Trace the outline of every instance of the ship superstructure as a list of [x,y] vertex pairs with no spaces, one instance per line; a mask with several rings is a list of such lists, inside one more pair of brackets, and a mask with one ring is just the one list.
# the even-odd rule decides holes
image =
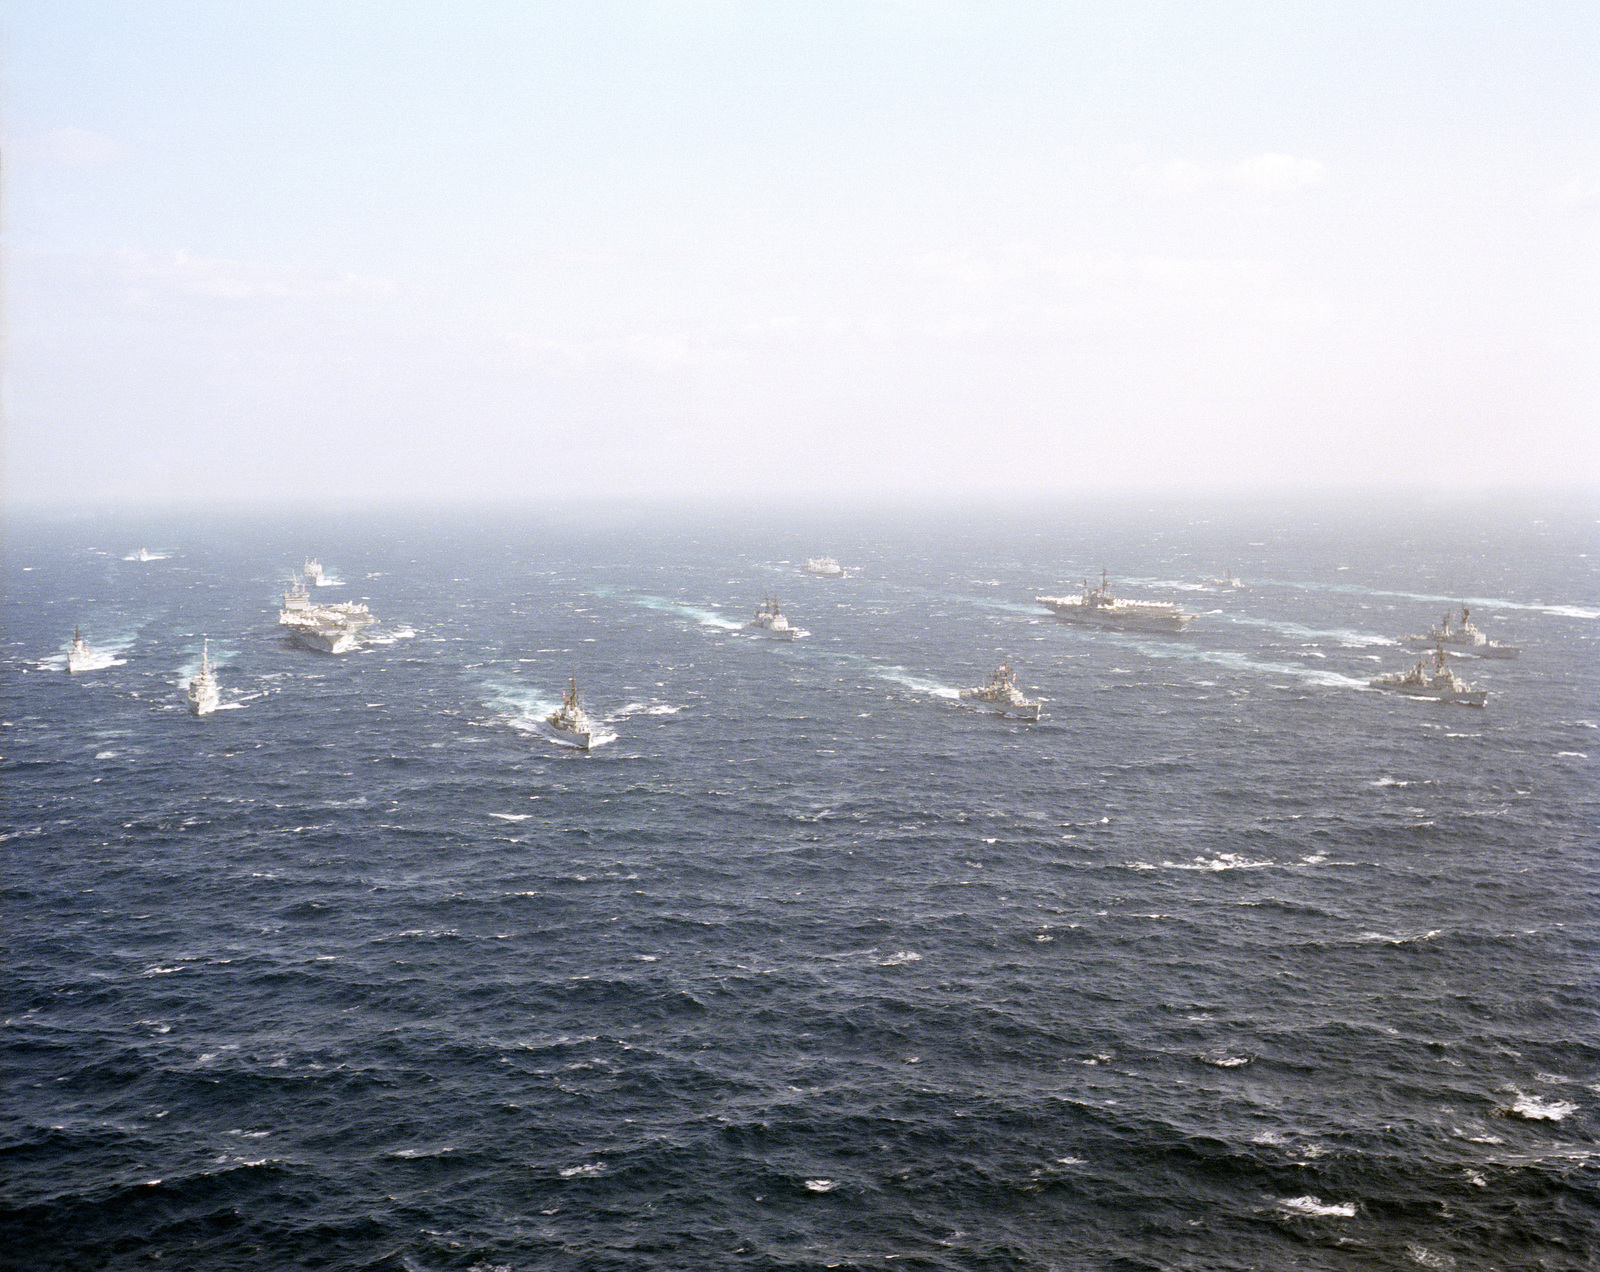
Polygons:
[[769,597],[756,610],[752,619],[744,625],[743,630],[752,634],[774,639],[791,640],[801,633],[790,624],[786,616],[782,614],[779,601],[774,597]]
[[317,558],[306,558],[303,567],[303,577],[313,586],[327,586],[327,580],[322,566]]
[[559,709],[546,718],[546,722],[559,739],[580,749],[589,750],[595,731],[593,724],[582,706],[574,677],[570,681]]
[[1119,629],[1158,632],[1181,632],[1194,616],[1183,612],[1171,602],[1136,601],[1113,597],[1109,592],[1107,573],[1103,568],[1101,586],[1091,589],[1085,578],[1081,595],[1064,597],[1036,596],[1036,602],[1047,606],[1061,619]]
[[1471,620],[1470,610],[1464,603],[1460,609],[1460,620],[1453,620],[1452,613],[1446,612],[1438,624],[1425,633],[1407,636],[1404,643],[1412,649],[1425,649],[1443,646],[1452,646],[1467,650],[1480,658],[1516,659],[1520,651],[1517,647],[1490,640]]
[[208,640],[203,643],[202,661],[199,673],[190,680],[187,691],[189,710],[197,716],[208,714],[217,709],[219,702],[219,692],[214,666],[209,663]]
[[1441,644],[1435,651],[1431,670],[1428,657],[1421,658],[1409,671],[1384,675],[1368,681],[1371,688],[1398,692],[1408,696],[1427,698],[1445,702],[1478,707],[1485,707],[1488,693],[1460,679],[1447,664],[1447,653]]
[[982,686],[959,690],[960,699],[977,706],[991,708],[1000,714],[1035,722],[1040,718],[1041,702],[1027,698],[1015,684],[1016,673],[1007,662],[1003,662],[991,675],[988,683]]

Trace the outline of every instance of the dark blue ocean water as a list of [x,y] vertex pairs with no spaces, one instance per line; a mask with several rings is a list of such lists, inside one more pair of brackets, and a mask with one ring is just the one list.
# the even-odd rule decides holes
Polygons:
[[[1592,502],[1389,510],[1259,505],[668,511],[111,516],[13,521],[5,561],[3,1266],[19,1268],[720,1269],[1591,1269],[1600,1264],[1600,988],[1597,984],[1600,541]],[[1484,710],[1399,699],[1363,687],[1413,658],[1394,642],[1460,601],[1521,659],[1458,665],[1492,695]],[[290,648],[274,620],[284,580],[311,553],[381,618],[364,650],[335,658]],[[1178,601],[1201,616],[1179,637],[1075,629],[1032,603],[1106,565],[1120,594]],[[1003,721],[955,701],[1006,655],[1048,711],[1039,725]],[[571,674],[615,739],[584,755],[536,732]],[[207,633],[228,709],[195,720],[181,701]],[[811,636],[783,647],[735,630],[767,593]],[[77,677],[61,670],[74,623],[112,665]],[[845,580],[805,577],[798,563],[826,552],[852,570]],[[1249,590],[1204,587],[1230,568]]]

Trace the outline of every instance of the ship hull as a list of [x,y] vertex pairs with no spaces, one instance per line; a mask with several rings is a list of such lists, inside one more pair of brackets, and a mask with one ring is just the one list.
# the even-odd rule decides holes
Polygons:
[[1447,691],[1387,684],[1375,680],[1369,682],[1369,687],[1379,690],[1397,693],[1407,697],[1437,701],[1449,704],[1476,707],[1486,707],[1488,690]]
[[315,652],[331,654],[339,654],[356,648],[358,643],[355,634],[346,630],[326,631],[296,627],[293,631],[293,640],[300,645]]
[[1035,722],[1039,720],[1041,712],[1040,704],[1017,705],[988,699],[962,691],[961,702],[977,709],[1028,722]]
[[190,713],[198,717],[209,714],[218,708],[218,696],[215,690],[196,695],[191,692],[188,701]]
[[795,632],[793,628],[781,629],[774,629],[748,623],[743,629],[748,634],[767,639],[788,641],[795,639]]

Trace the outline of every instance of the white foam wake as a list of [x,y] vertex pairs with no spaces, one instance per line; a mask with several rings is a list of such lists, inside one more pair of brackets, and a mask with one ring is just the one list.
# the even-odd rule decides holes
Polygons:
[[1349,629],[1313,629],[1297,623],[1233,614],[1221,614],[1224,620],[1236,624],[1257,627],[1278,632],[1297,639],[1311,641],[1333,641],[1346,647],[1393,646],[1400,644],[1399,640],[1383,635]]

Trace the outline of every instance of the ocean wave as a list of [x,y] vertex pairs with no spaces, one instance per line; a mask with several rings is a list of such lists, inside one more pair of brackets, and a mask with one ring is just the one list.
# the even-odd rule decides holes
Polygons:
[[1324,1203],[1320,1198],[1310,1195],[1280,1199],[1277,1203],[1281,1208],[1297,1214],[1318,1217],[1354,1217],[1357,1211],[1356,1202]]
[[1515,1117],[1531,1121],[1561,1121],[1577,1111],[1578,1106],[1572,1102],[1556,1099],[1545,1100],[1514,1090],[1515,1100],[1509,1105],[1496,1110],[1502,1116]]

